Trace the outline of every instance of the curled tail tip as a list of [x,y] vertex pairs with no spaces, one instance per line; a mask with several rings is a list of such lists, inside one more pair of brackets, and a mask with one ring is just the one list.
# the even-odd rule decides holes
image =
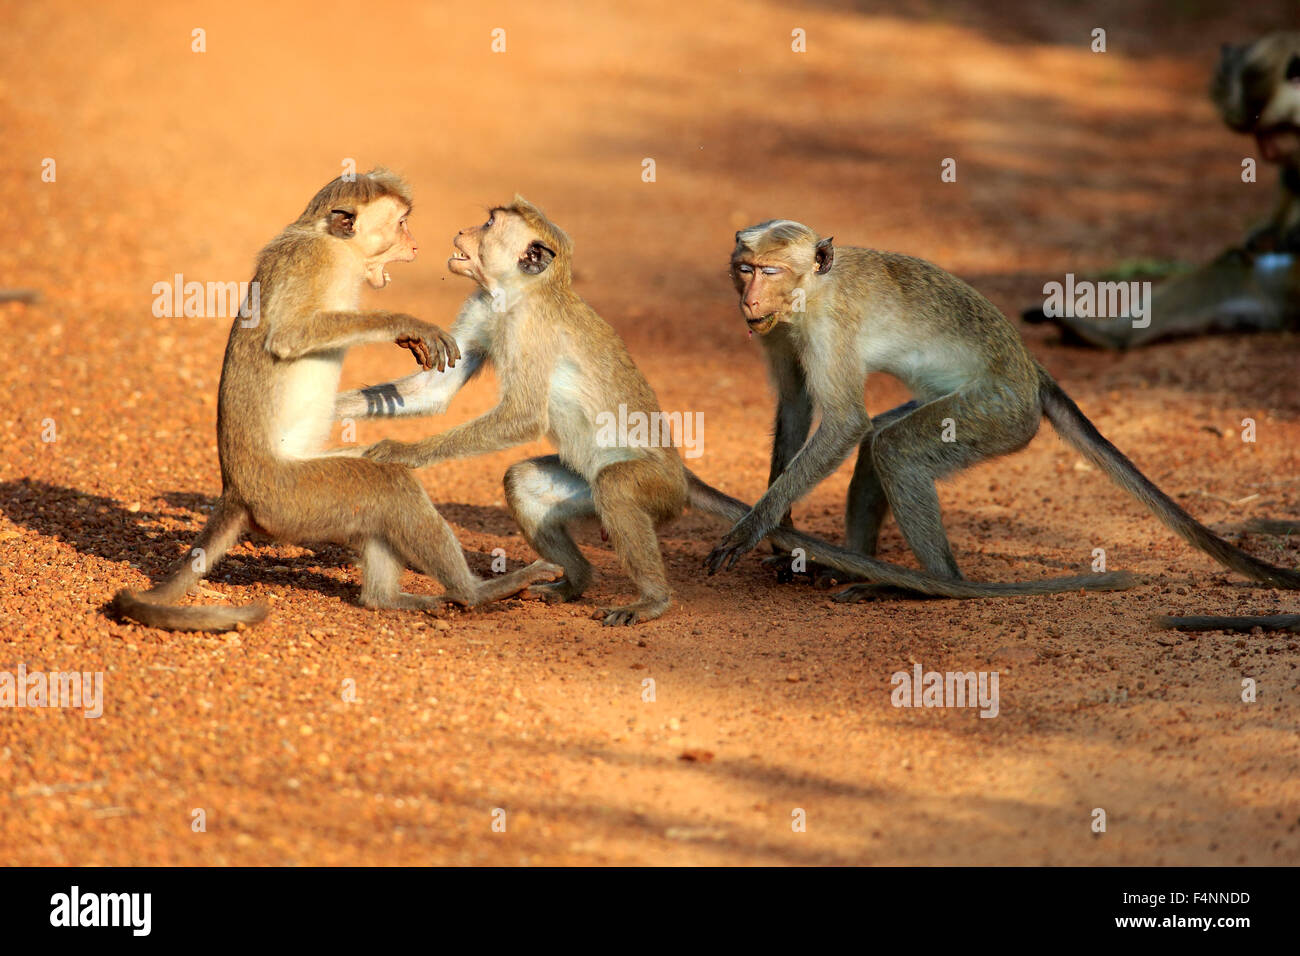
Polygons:
[[194,631],[230,631],[257,624],[266,619],[271,610],[268,604],[260,601],[241,606],[221,605],[180,606],[150,602],[141,592],[124,589],[117,592],[107,606],[106,611],[117,620],[165,630]]

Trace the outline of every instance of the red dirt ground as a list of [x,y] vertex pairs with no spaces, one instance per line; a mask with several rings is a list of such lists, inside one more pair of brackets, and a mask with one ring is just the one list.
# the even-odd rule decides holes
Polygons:
[[[272,598],[271,620],[235,636],[170,634],[109,621],[101,607],[120,586],[141,587],[187,547],[219,491],[214,395],[228,320],[153,318],[151,285],[179,273],[198,281],[249,279],[254,254],[348,158],[396,167],[414,183],[421,254],[376,301],[448,324],[468,287],[441,264],[452,234],[519,190],[576,237],[579,290],[625,337],[667,409],[704,412],[704,457],[690,463],[710,482],[751,500],[763,490],[772,404],[756,344],[747,342],[724,271],[734,229],[773,216],[800,218],[839,241],[917,253],[963,275],[1010,313],[1040,297],[1042,282],[1137,257],[1201,261],[1242,232],[1272,201],[1272,184],[1242,185],[1237,172],[1250,143],[1222,128],[1203,92],[1219,43],[1295,23],[1292,3],[1226,4],[1006,3],[802,4],[655,1],[601,12],[562,2],[483,12],[393,3],[26,4],[0,1],[0,112],[9,239],[0,246],[0,286],[40,288],[41,303],[1,305],[4,460],[0,464],[0,669],[104,671],[105,716],[33,708],[0,711],[0,862],[14,864],[821,864],[1300,863],[1296,636],[1185,636],[1152,629],[1155,612],[1296,610],[1296,597],[1249,586],[1183,545],[1045,430],[1025,452],[956,477],[941,490],[953,545],[971,578],[1012,579],[1087,570],[1094,547],[1150,580],[1128,593],[976,602],[884,602],[846,608],[804,584],[777,585],[752,556],[731,574],[705,578],[699,563],[725,528],[688,514],[661,535],[677,604],[658,622],[606,630],[587,615],[629,589],[596,533],[582,538],[601,575],[582,604],[558,608],[518,600],[442,618],[358,608],[356,574],[342,549],[242,544],[207,584],[233,603]],[[1036,327],[1026,339],[1104,432],[1195,513],[1222,530],[1254,515],[1300,515],[1295,335],[1208,339],[1118,356],[1067,351]],[[481,573],[498,546],[516,563],[533,557],[501,505],[504,468],[542,446],[431,467],[420,476]],[[1001,714],[892,708],[890,675],[915,663],[934,670],[998,670]],[[491,406],[493,381],[474,385],[445,420],[361,425],[360,440],[422,436]],[[848,465],[795,509],[799,524],[838,540]],[[407,373],[407,353],[375,346],[348,358],[345,386]],[[1298,544],[1247,535],[1252,551],[1295,567]],[[883,378],[867,386],[873,412],[900,401],[902,389]],[[882,556],[914,564],[891,523]],[[1108,28],[1109,53],[1088,51],[1092,27]],[[941,158],[958,159],[958,183],[939,182]],[[491,28],[506,28],[507,52],[490,53]],[[1258,703],[1240,701],[1242,678],[1258,681]],[[808,53],[790,52],[793,28],[807,30]],[[206,29],[207,53],[190,52],[192,28]],[[657,160],[657,182],[641,182],[642,158]],[[43,158],[57,160],[57,182],[40,181]],[[1238,438],[1245,417],[1258,422],[1255,444]],[[434,594],[437,584],[410,574],[406,587]],[[1096,807],[1109,814],[1104,835],[1089,827]],[[807,832],[792,832],[793,809],[806,810]]]

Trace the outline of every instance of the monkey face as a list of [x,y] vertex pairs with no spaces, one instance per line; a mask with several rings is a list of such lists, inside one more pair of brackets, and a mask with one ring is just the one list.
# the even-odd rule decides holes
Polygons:
[[1300,157],[1300,42],[1296,42],[1296,50],[1287,58],[1285,66],[1269,97],[1260,111],[1258,124],[1255,133],[1261,153],[1266,160],[1276,163],[1289,163]]
[[1262,158],[1273,163],[1290,164],[1300,160],[1300,34],[1282,34],[1269,35],[1248,48],[1225,47],[1222,60],[1212,83],[1211,94],[1220,108],[1225,122],[1234,130],[1255,135]]
[[448,260],[449,271],[472,278],[483,287],[489,289],[517,283],[521,277],[535,276],[545,271],[555,255],[518,214],[502,208],[493,208],[483,225],[462,229],[453,240],[454,253]]
[[788,314],[792,304],[792,293],[798,283],[798,277],[787,263],[778,260],[747,256],[737,256],[732,262],[732,278],[739,295],[741,311],[751,332],[766,335],[780,320],[789,321]]
[[361,208],[350,223],[351,231],[350,243],[356,254],[362,259],[366,281],[374,288],[382,288],[391,280],[385,266],[391,262],[409,262],[415,259],[417,251],[416,243],[407,221],[410,210],[402,201],[390,196],[383,196]]
[[731,278],[739,295],[740,307],[751,332],[766,335],[779,322],[792,322],[794,313],[805,312],[807,299],[819,277],[830,271],[834,257],[833,238],[818,239],[812,229],[791,220],[771,220],[737,232],[731,263]]

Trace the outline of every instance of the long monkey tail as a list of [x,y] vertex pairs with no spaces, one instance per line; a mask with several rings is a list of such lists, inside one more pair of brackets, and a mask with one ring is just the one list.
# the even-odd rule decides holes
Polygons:
[[1129,459],[1105,438],[1045,370],[1039,367],[1039,392],[1045,415],[1059,434],[1088,460],[1144,505],[1169,528],[1193,546],[1208,554],[1221,564],[1252,579],[1277,588],[1300,589],[1300,573],[1263,562],[1218,536],[1199,522],[1148,479]]
[[183,631],[226,631],[261,622],[269,614],[269,607],[262,603],[239,606],[175,606],[174,602],[186,594],[190,588],[205,576],[242,534],[248,523],[248,513],[242,506],[231,504],[223,497],[195,544],[194,549],[203,551],[197,560],[187,555],[178,562],[162,581],[146,592],[120,590],[109,605],[110,613],[150,627]]
[[[768,534],[768,539],[784,550],[803,549],[808,559],[872,582],[928,596],[959,598],[975,598],[1036,595],[1080,590],[1109,591],[1127,588],[1136,583],[1136,578],[1125,571],[1052,578],[1026,582],[976,582],[935,577],[927,573],[898,566],[846,550],[791,528],[779,527]],[[710,486],[686,468],[689,505],[695,509],[734,524],[750,511],[750,506]]]

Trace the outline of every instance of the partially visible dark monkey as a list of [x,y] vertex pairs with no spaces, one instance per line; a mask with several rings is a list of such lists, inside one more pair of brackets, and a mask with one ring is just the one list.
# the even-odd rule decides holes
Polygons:
[[[600,609],[595,615],[607,625],[633,624],[659,617],[670,604],[670,591],[655,530],[689,505],[735,523],[749,507],[709,486],[685,469],[672,442],[611,443],[601,436],[602,414],[662,422],[658,400],[616,333],[572,288],[572,244],[568,236],[531,204],[517,195],[511,204],[492,208],[485,224],[460,230],[448,268],[480,286],[467,300],[451,330],[464,354],[458,366],[443,373],[417,373],[399,381],[338,396],[336,416],[439,414],[486,362],[494,365],[500,381],[500,403],[484,415],[413,444],[384,440],[364,452],[371,459],[418,467],[447,458],[482,454],[547,437],[558,453],[511,465],[505,477],[506,504],[537,553],[565,567],[563,579],[534,586],[530,592],[553,602],[580,598],[592,579],[592,567],[574,542],[569,526],[585,519],[598,519],[639,595],[633,603]],[[1022,583],[983,583],[951,581],[855,555],[798,532],[780,528],[771,537],[784,548],[803,548],[811,559],[858,577],[915,593],[956,597],[981,597],[1079,590],[1111,590],[1129,585],[1128,574],[1095,574]]]
[[1300,326],[1300,32],[1274,33],[1241,48],[1225,45],[1209,91],[1226,124],[1237,132],[1254,135],[1262,159],[1280,167],[1280,198],[1272,214],[1238,246],[1231,247],[1204,266],[1161,283],[1154,289],[1145,327],[1136,327],[1129,317],[1096,318],[1046,315],[1041,307],[1024,312],[1026,322],[1052,321],[1063,327],[1067,341],[1114,349],[1127,349],[1163,339],[1215,331],[1275,331]]
[[[826,478],[856,449],[857,459],[846,506],[847,548],[872,555],[886,513],[892,511],[905,540],[925,569],[937,577],[961,578],[944,529],[935,482],[974,464],[1022,449],[1036,435],[1045,416],[1068,443],[1181,537],[1227,567],[1273,587],[1300,588],[1300,573],[1262,562],[1214,534],[1166,495],[1098,431],[1045,369],[1029,353],[1013,325],[974,288],[932,264],[909,256],[860,248],[836,248],[804,224],[776,219],[737,232],[730,270],[749,329],[762,337],[778,390],[777,425],[768,491],[708,556],[709,573],[729,567],[780,524],[793,503]],[[863,408],[864,379],[874,370],[892,375],[910,389],[916,399],[872,420]],[[807,438],[811,408],[821,409],[820,426]],[[873,591],[854,586],[840,596],[847,600]]]
[[[405,182],[382,169],[347,180],[339,178],[320,189],[301,215],[259,253],[254,283],[260,292],[260,314],[233,322],[220,378],[217,431],[224,491],[193,549],[149,592],[119,591],[112,603],[117,614],[148,626],[181,630],[227,630],[265,618],[266,606],[174,606],[251,527],[286,542],[333,542],[359,551],[363,577],[360,600],[366,607],[428,609],[452,601],[469,607],[510,595],[560,570],[542,562],[486,582],[472,573],[452,532],[407,468],[347,457],[323,457],[340,370],[347,348],[366,343],[392,342],[411,351],[424,369],[454,367],[460,354],[453,339],[435,325],[401,313],[358,309],[363,283],[382,289],[389,280],[386,264],[414,260],[417,246],[407,224],[412,201]],[[441,581],[448,590],[438,598],[400,592],[399,578],[406,565]]]

